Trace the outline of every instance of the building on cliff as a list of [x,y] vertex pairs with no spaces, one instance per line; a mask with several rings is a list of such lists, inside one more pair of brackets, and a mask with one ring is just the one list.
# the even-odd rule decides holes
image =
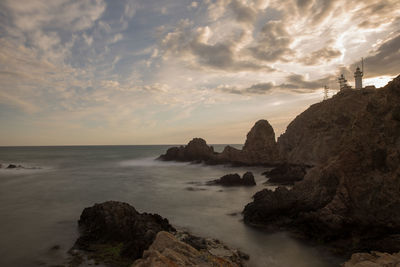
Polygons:
[[[355,73],[354,71],[355,84],[355,88],[356,90],[367,89],[376,89],[374,85],[369,85],[365,87],[363,87],[363,83],[362,79],[364,75],[364,66],[363,59],[362,57],[361,64],[361,70],[359,66],[357,66]],[[344,74],[341,74],[340,78],[339,76],[338,78],[338,82],[340,87],[340,91],[348,89],[352,89],[352,87],[347,84],[347,80],[345,79]]]

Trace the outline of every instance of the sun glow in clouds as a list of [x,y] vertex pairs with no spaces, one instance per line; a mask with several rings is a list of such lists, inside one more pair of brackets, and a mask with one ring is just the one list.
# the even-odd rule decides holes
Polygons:
[[399,30],[400,2],[395,0],[337,1],[304,1],[278,0],[264,1],[226,0],[191,1],[182,0],[148,1],[124,0],[120,1],[102,0],[36,0],[0,1],[0,122],[2,126],[0,133],[0,145],[111,144],[184,143],[203,129],[209,143],[235,143],[242,140],[242,133],[238,131],[226,138],[222,133],[227,121],[234,128],[252,123],[259,119],[277,120],[279,113],[279,132],[300,111],[321,99],[322,88],[326,85],[333,91],[338,88],[336,80],[339,73],[344,73],[350,84],[354,83],[353,73],[362,56],[365,60],[364,85],[384,86],[392,77],[397,76],[400,65],[400,35]]

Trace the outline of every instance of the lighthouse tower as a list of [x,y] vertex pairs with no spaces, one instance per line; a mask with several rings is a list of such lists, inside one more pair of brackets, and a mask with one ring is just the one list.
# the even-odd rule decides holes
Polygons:
[[362,69],[361,71],[359,67],[356,68],[355,74],[354,72],[355,84],[355,89],[361,89],[363,88],[362,83],[362,78],[364,73],[363,68],[363,59],[362,61]]

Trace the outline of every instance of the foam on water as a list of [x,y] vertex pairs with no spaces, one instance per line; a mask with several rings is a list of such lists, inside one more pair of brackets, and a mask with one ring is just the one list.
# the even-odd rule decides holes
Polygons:
[[190,163],[182,162],[165,161],[157,160],[156,158],[152,157],[148,157],[146,158],[140,158],[136,159],[126,160],[120,162],[119,165],[123,167],[154,167],[158,166],[162,167],[171,166],[186,166],[191,165]]

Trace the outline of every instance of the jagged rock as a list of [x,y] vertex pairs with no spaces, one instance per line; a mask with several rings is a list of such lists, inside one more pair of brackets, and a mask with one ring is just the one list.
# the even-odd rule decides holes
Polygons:
[[178,161],[186,162],[195,161],[207,161],[211,159],[214,155],[214,151],[212,146],[208,146],[205,140],[200,138],[193,138],[186,146],[174,147],[167,150],[166,154],[160,156],[158,159],[168,161],[173,161],[171,160]]
[[243,152],[245,152],[246,156],[250,162],[262,164],[269,164],[274,163],[279,160],[278,147],[275,138],[275,134],[273,129],[267,120],[258,120],[247,135],[247,138],[243,148]]
[[278,141],[279,147],[290,161],[299,164],[311,164],[315,166],[308,170],[303,180],[295,183],[292,189],[278,189],[274,192],[266,190],[256,194],[252,203],[248,204],[243,211],[244,221],[250,224],[284,228],[300,232],[305,236],[327,243],[344,253],[360,251],[382,250],[388,252],[396,252],[400,250],[400,122],[394,119],[393,113],[400,102],[400,76],[382,89],[361,91],[349,90],[340,93],[328,100],[314,105],[297,117],[289,126],[286,132]]
[[152,245],[143,253],[143,258],[135,261],[132,267],[149,267],[180,266],[230,266],[234,267],[243,266],[242,259],[238,253],[222,247],[198,250],[184,242],[178,240],[176,237],[169,233],[162,231],[158,233],[156,238]]
[[[74,246],[75,248],[89,252],[93,258],[100,260],[117,261],[132,261],[141,257],[144,250],[148,248],[155,238],[158,231],[176,231],[169,223],[168,220],[157,214],[140,213],[133,207],[126,203],[114,201],[107,201],[84,209],[78,222],[81,234]],[[106,257],[110,251],[113,252],[111,259]]]
[[306,173],[309,166],[297,164],[292,164],[284,163],[279,165],[271,170],[263,173],[268,179],[269,177],[268,183],[287,185],[290,185],[296,182],[303,180],[304,177]]
[[254,174],[253,176],[252,172],[246,172],[245,174],[244,172],[242,179],[244,181],[242,181],[244,185],[256,185],[255,179],[254,178]]
[[251,172],[247,172],[243,175],[242,179],[239,174],[235,173],[236,174],[228,174],[223,176],[219,179],[211,181],[206,184],[211,185],[215,185],[215,184],[219,185],[228,186],[251,186],[256,185],[253,174]]
[[378,252],[374,251],[375,252],[367,253],[356,253],[351,256],[351,259],[343,264],[342,267],[395,267],[400,266],[400,252],[391,254],[387,253]]
[[221,153],[214,152],[213,148],[207,145],[203,139],[199,138],[195,138],[191,141],[186,146],[174,147],[167,150],[166,154],[162,155],[158,158],[159,160],[172,161],[203,162],[207,164],[224,164],[229,163],[235,165],[243,165],[247,166],[256,165],[272,165],[280,162],[278,147],[275,138],[274,130],[267,120],[258,120],[247,135],[246,142],[242,150],[236,149],[227,145]]

